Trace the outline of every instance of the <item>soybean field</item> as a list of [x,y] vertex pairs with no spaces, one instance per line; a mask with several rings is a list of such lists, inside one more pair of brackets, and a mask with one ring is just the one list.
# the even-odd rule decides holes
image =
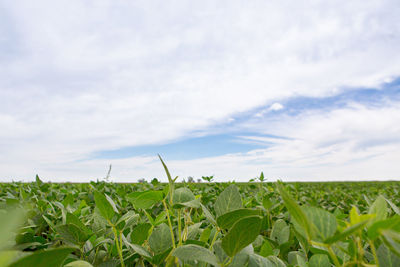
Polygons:
[[164,184],[154,179],[151,183],[119,184],[101,181],[78,184],[66,183],[62,184],[42,182],[38,176],[33,183],[0,183],[0,267],[47,266],[83,267],[88,266],[114,267],[123,266],[211,266],[320,267],[343,266],[354,267],[369,266],[391,267],[400,266],[400,182],[355,182],[301,183],[266,182],[263,175],[249,183],[215,183],[211,182],[195,183],[177,183],[162,160],[169,182]]

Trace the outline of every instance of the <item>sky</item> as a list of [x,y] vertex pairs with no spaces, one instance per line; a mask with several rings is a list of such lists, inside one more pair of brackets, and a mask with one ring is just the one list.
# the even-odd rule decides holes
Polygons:
[[330,1],[135,1],[109,0],[83,1],[5,0],[0,2],[0,181],[32,181],[37,173],[43,181],[62,182],[84,182],[104,178],[112,164],[111,180],[115,182],[135,182],[140,178],[167,180],[157,154],[161,155],[174,176],[199,178],[213,175],[217,181],[247,181],[263,172],[267,180],[300,181],[400,180],[400,2],[396,0]]

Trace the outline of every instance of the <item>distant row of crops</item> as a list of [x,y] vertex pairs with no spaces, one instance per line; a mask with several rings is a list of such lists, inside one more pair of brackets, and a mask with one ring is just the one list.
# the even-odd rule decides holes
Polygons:
[[168,266],[269,266],[273,267],[290,266],[311,267],[324,266],[372,266],[389,267],[400,266],[400,221],[399,198],[400,182],[374,183],[296,183],[290,184],[261,182],[255,183],[176,183],[162,161],[169,181],[166,185],[160,182],[133,184],[117,184],[101,182],[85,184],[57,184],[43,183],[38,177],[35,183],[18,183],[0,184],[0,267],[13,266]]

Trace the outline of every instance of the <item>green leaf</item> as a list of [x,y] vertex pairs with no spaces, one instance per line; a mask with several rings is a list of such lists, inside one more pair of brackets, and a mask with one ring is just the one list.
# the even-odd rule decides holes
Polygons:
[[0,210],[0,250],[2,250],[14,244],[8,244],[13,240],[14,234],[14,233],[23,223],[25,218],[24,213],[21,209],[13,209],[12,211],[8,212],[4,210]]
[[117,209],[116,205],[112,199],[113,198],[111,198],[107,195],[105,193],[105,196],[107,200],[111,205],[115,213],[119,213],[118,209]]
[[258,216],[253,216],[251,217],[247,217],[240,220],[236,222],[226,236],[222,240],[222,247],[227,255],[232,257],[254,241],[260,232],[262,218]]
[[205,216],[213,225],[217,226],[217,223],[214,217],[208,209],[202,204],[200,204],[200,205]]
[[248,267],[276,267],[276,265],[268,259],[259,255],[255,254],[251,254],[249,257],[249,262]]
[[190,189],[183,187],[175,190],[173,194],[173,207],[175,208],[190,207],[194,208],[198,208],[200,207],[200,203],[198,199],[196,199],[194,195]]
[[119,230],[122,230],[127,228],[131,226],[132,225],[136,224],[140,216],[133,211],[131,210],[126,213],[117,221],[116,225]]
[[337,228],[337,224],[336,217],[331,213],[327,211],[320,208],[307,206],[302,207],[308,219],[308,221],[311,221],[314,226],[317,233],[317,236],[321,238],[321,240],[324,240],[331,236],[335,233]]
[[125,245],[134,253],[136,253],[141,256],[148,260],[152,259],[151,258],[151,256],[149,252],[141,246],[136,244],[132,244],[128,242],[126,238],[122,234],[122,239]]
[[183,261],[199,261],[208,263],[217,266],[219,266],[217,258],[211,251],[203,247],[196,245],[188,244],[190,245],[186,245],[176,248],[172,255],[178,258]]
[[398,215],[400,215],[400,210],[393,202],[386,198],[385,197],[386,202],[390,205],[393,211]]
[[129,242],[128,246],[132,251],[133,249],[133,252],[138,254],[143,257],[149,259],[147,258],[151,258],[151,256],[148,251],[145,250],[142,246],[134,244],[130,244]]
[[303,253],[299,251],[292,251],[288,253],[288,258],[289,264],[293,266],[304,267],[308,267],[306,258],[304,254],[305,253]]
[[64,225],[56,226],[56,230],[59,235],[66,241],[73,244],[81,246],[84,243],[88,240],[90,236],[81,230],[80,228],[73,224],[68,224]]
[[269,255],[273,255],[273,252],[274,248],[268,240],[265,240],[262,246],[261,247],[260,252],[259,254],[264,257],[271,256]]
[[0,251],[0,267],[8,267],[10,264],[12,262],[19,257],[24,254],[24,252],[15,250],[9,250],[5,251]]
[[169,194],[170,204],[172,205],[173,194],[174,190],[174,181],[178,178],[172,179],[172,178],[168,169],[166,165],[162,159],[160,155],[158,155],[159,158],[167,175],[169,184],[168,185]]
[[306,237],[310,240],[312,236],[312,228],[310,223],[305,213],[296,202],[286,191],[282,183],[278,181],[277,186],[278,191],[281,196],[283,201],[284,201],[285,205],[293,219],[304,229]]
[[280,245],[284,244],[284,243],[288,242],[290,234],[290,228],[286,223],[284,220],[280,219],[275,222],[270,235],[270,238],[275,241]]
[[94,197],[96,206],[98,209],[100,213],[106,220],[111,221],[115,213],[114,208],[103,194],[97,191],[94,191]]
[[384,230],[382,231],[381,232],[381,238],[382,240],[389,249],[399,257],[400,257],[400,233],[392,230]]
[[194,200],[195,198],[195,197],[191,190],[185,187],[180,187],[182,188],[179,188],[174,191],[173,200],[173,205],[178,204]]
[[323,254],[314,254],[310,259],[309,263],[309,267],[331,267],[331,262],[330,264],[329,258],[327,255]]
[[225,189],[218,197],[215,203],[214,207],[217,217],[218,217],[228,212],[238,209],[242,208],[242,200],[238,189],[235,185],[231,185]]
[[373,240],[377,239],[380,235],[382,230],[393,229],[397,231],[400,231],[400,216],[396,216],[385,220],[378,221],[374,223],[369,227],[367,232],[370,239]]
[[23,267],[44,266],[49,266],[56,267],[61,266],[69,254],[75,250],[71,248],[58,248],[56,249],[52,249],[40,251],[24,257],[11,264],[9,267]]
[[131,236],[131,241],[133,244],[137,244],[139,245],[143,244],[146,239],[147,241],[148,235],[149,237],[149,232],[151,228],[151,224],[147,223],[143,223],[136,226],[131,233],[130,238]]
[[153,231],[149,238],[149,243],[151,250],[157,254],[159,254],[165,251],[169,248],[172,247],[172,242],[170,230],[168,226],[164,223],[156,227]]
[[207,228],[209,227],[205,228],[202,232],[200,236],[200,239],[198,239],[202,242],[207,243],[210,237],[211,232],[211,228]]
[[369,208],[368,214],[376,214],[376,217],[369,222],[368,225],[369,226],[373,224],[375,222],[381,220],[385,220],[387,217],[388,210],[387,205],[387,203],[384,197],[380,195]]
[[87,234],[90,234],[91,231],[80,221],[78,217],[73,214],[68,212],[66,215],[66,223],[69,224],[73,224],[79,228],[82,231]]
[[266,258],[274,264],[274,266],[279,267],[286,267],[286,265],[282,260],[275,256],[269,256]]
[[379,266],[386,267],[396,267],[400,266],[400,257],[396,255],[392,252],[383,244],[381,244],[379,248],[377,250],[377,256],[379,264]]
[[40,187],[43,183],[39,177],[40,176],[36,175],[36,180],[35,178],[37,186],[39,186]]
[[154,204],[161,202],[163,199],[163,193],[160,191],[156,191],[148,190],[150,191],[138,192],[134,192],[128,195],[127,197],[129,201],[133,204],[135,208],[139,209],[139,208],[143,209],[147,209],[151,208]]
[[345,241],[346,238],[356,232],[364,228],[368,221],[369,220],[365,220],[353,225],[352,225],[341,232],[337,233],[334,235],[328,238],[323,243],[332,244],[339,241]]
[[79,261],[74,261],[69,263],[63,266],[66,267],[92,267],[94,266],[89,263],[89,262],[81,260],[77,260]]
[[246,217],[261,215],[261,214],[260,210],[248,209],[239,209],[224,214],[218,217],[217,220],[218,226],[222,229],[229,229],[239,220]]

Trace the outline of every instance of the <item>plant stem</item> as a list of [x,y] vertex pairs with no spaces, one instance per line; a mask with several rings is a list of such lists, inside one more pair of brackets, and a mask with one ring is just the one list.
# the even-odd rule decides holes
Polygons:
[[229,259],[226,263],[222,263],[221,267],[222,266],[223,267],[228,266],[231,262],[232,264],[233,258],[234,257],[229,257]]
[[181,224],[181,209],[178,209],[178,230],[179,240],[178,245],[179,247],[182,243],[182,239]]
[[170,230],[172,243],[173,248],[177,247],[175,245],[175,241],[174,234],[170,218],[169,213],[169,212],[165,199],[162,200],[162,201],[167,214],[167,217]]
[[334,262],[334,263],[336,267],[340,267],[341,265],[336,255],[332,249],[332,247],[330,245],[318,242],[312,241],[310,241],[310,244],[313,245],[327,248],[330,256]]
[[335,266],[340,267],[341,265],[336,255],[332,249],[331,246],[328,246],[328,250],[329,254],[333,260],[335,265]]
[[[115,226],[112,226],[113,232],[114,232],[115,240],[117,248],[117,249],[119,256],[121,264],[121,267],[125,267],[124,260],[123,262],[122,250],[122,246],[120,247],[118,239],[119,239],[119,237],[116,229]],[[121,241],[122,243],[122,240]]]
[[379,267],[379,262],[377,256],[375,247],[373,241],[369,240],[369,244],[371,248],[371,249],[374,259],[376,267]]
[[209,248],[211,251],[213,248],[213,246],[217,238],[219,231],[219,230],[216,226],[216,231],[213,238]]

